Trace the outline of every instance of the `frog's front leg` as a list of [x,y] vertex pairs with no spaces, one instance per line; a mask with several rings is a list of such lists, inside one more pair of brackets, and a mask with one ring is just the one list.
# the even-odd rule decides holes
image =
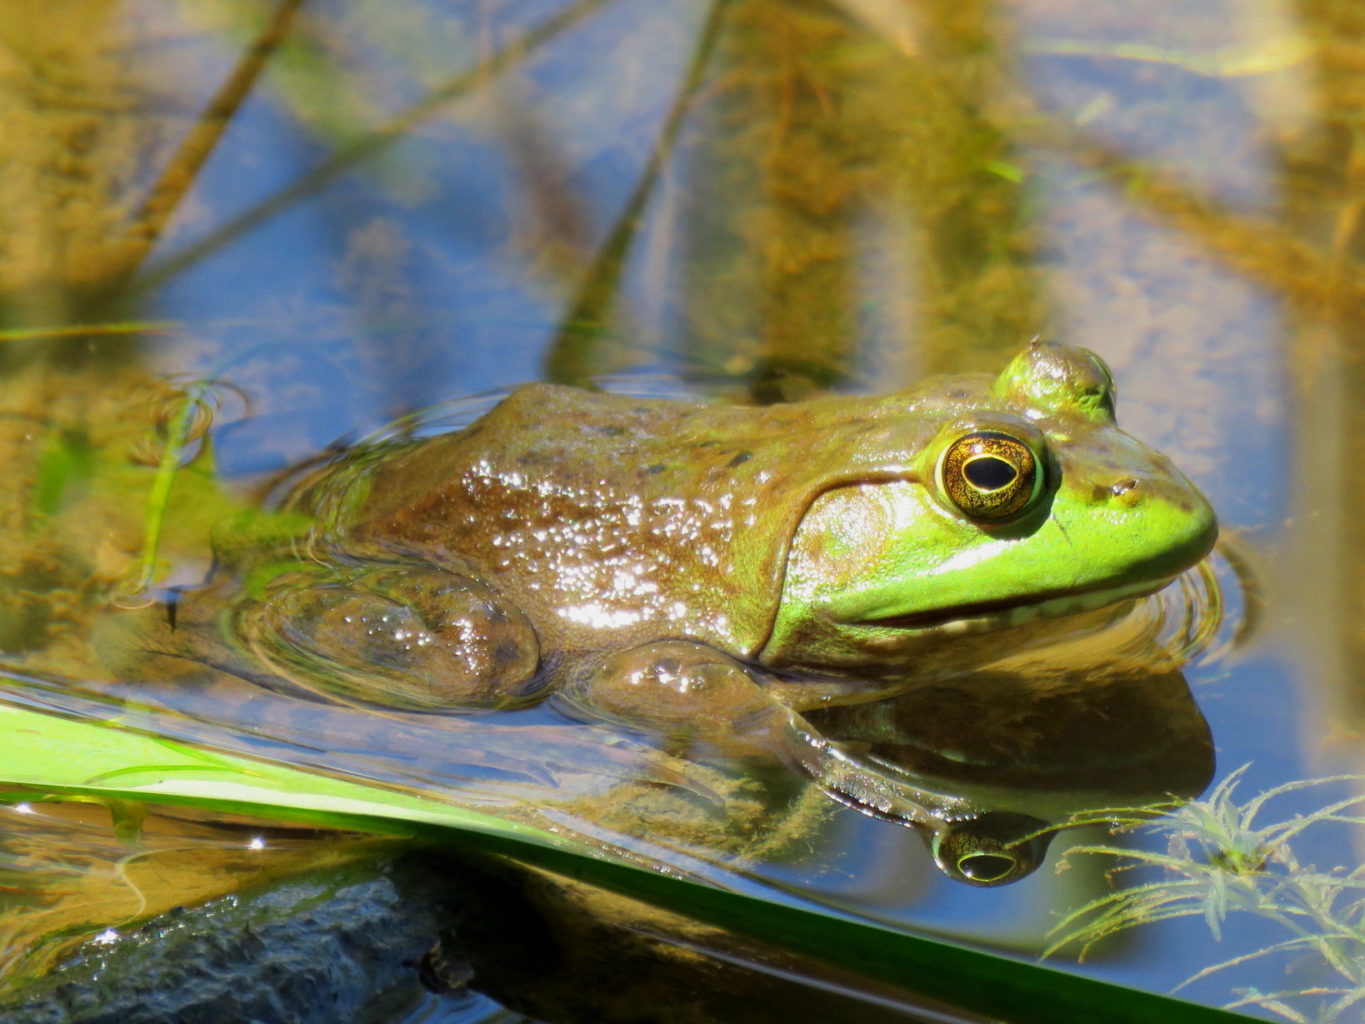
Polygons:
[[273,577],[255,599],[243,603],[234,613],[232,628],[262,662],[299,686],[338,697],[397,709],[430,711],[512,707],[537,699],[539,644],[534,628],[518,608],[477,579],[427,566],[398,564],[362,565],[304,564]]
[[552,701],[573,717],[607,721],[661,735],[680,753],[694,754],[706,749],[724,756],[772,756],[787,748],[804,722],[765,690],[751,669],[725,653],[696,641],[671,639],[656,641],[589,659],[568,671]]

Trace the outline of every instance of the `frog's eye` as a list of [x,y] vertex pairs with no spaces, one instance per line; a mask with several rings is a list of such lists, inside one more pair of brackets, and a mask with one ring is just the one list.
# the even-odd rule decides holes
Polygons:
[[1042,489],[1042,475],[1039,458],[1030,446],[1020,439],[1002,432],[981,430],[962,435],[945,449],[938,468],[938,480],[941,490],[955,506],[970,518],[980,520],[999,520],[1016,516],[1030,506]]

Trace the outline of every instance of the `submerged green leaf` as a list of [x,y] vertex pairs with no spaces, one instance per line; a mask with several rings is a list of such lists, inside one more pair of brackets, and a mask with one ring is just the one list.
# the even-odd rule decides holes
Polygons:
[[48,440],[38,460],[35,484],[32,491],[31,509],[34,514],[43,517],[50,517],[75,498],[87,485],[93,472],[95,457],[85,430],[70,428],[61,431]]
[[212,806],[235,812],[271,814],[343,827],[359,827],[352,818],[367,818],[369,831],[409,833],[415,823],[519,836],[523,841],[560,845],[562,841],[540,830],[421,797],[222,754],[211,753],[120,728],[116,723],[96,724],[0,706],[0,732],[7,738],[0,754],[0,778],[6,783],[65,793],[77,793]]

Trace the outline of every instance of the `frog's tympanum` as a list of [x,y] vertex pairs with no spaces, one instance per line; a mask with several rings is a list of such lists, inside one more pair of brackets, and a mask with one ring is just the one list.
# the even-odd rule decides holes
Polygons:
[[[992,661],[1031,642],[1052,624],[1158,590],[1209,552],[1217,529],[1209,504],[1167,459],[1117,429],[1113,380],[1102,360],[1084,350],[1034,342],[997,377],[954,376],[886,397],[833,397],[763,408],[740,408],[636,398],[541,384],[522,386],[471,426],[452,434],[354,451],[299,485],[284,504],[311,524],[304,535],[263,550],[221,547],[220,565],[244,580],[231,631],[280,677],[330,698],[409,711],[453,712],[518,706],[550,697],[569,712],[645,729],[685,731],[742,754],[771,742],[776,721],[814,732],[797,714],[807,709],[880,699]],[[843,775],[810,767],[810,741],[793,760],[827,779]]]

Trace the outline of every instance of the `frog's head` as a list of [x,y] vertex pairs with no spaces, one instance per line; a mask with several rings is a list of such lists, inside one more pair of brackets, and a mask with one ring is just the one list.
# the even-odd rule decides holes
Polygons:
[[995,380],[962,377],[901,407],[919,425],[904,432],[906,472],[841,481],[818,493],[795,529],[772,633],[758,657],[769,665],[846,672],[899,666],[914,669],[918,655],[950,638],[992,633],[1041,619],[1080,613],[1155,591],[1207,555],[1218,533],[1214,513],[1200,492],[1166,459],[1116,427],[1114,382],[1104,362],[1086,350],[1034,342]]

